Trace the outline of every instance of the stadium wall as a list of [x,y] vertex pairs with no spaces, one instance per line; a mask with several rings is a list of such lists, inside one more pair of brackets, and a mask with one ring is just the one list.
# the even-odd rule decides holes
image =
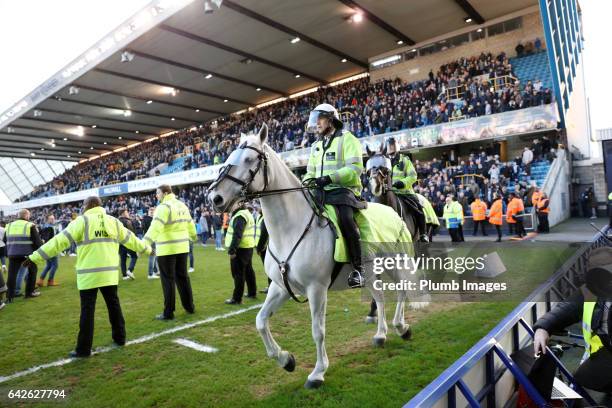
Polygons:
[[[430,70],[437,71],[441,65],[460,58],[477,55],[483,52],[490,52],[496,54],[504,52],[509,56],[516,56],[515,48],[519,41],[532,41],[538,37],[545,43],[542,22],[536,6],[489,22],[485,26],[491,25],[496,21],[502,21],[517,17],[522,15],[523,19],[522,25],[519,29],[489,37],[425,56],[419,56],[411,60],[396,64],[383,68],[371,71],[371,80],[374,81],[386,78],[398,78],[409,82],[426,79]],[[414,48],[443,39],[441,38],[417,44]],[[401,51],[397,50],[389,55],[400,52],[408,52],[409,48]],[[445,37],[461,33],[461,32],[449,34]],[[377,59],[388,54],[384,54],[373,59]],[[473,27],[467,31],[473,31]]]

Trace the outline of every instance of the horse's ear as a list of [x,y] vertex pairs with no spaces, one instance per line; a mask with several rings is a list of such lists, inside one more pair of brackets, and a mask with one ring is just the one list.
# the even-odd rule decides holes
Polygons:
[[260,128],[259,135],[260,140],[262,144],[267,142],[268,134],[268,127],[266,123],[263,123],[262,127]]
[[369,158],[370,157],[371,157],[373,153],[370,149],[369,147],[370,146],[366,144],[366,152]]

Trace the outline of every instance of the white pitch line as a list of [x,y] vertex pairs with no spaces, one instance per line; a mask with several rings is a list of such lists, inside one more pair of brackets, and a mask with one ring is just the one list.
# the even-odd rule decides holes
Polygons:
[[[174,333],[208,323],[242,314],[251,310],[262,307],[263,303],[261,303],[220,315],[214,316],[198,321],[178,326],[165,330],[140,337],[126,342],[125,346],[143,343],[165,335]],[[47,368],[62,366],[74,362],[78,358],[65,358],[56,361],[32,367],[26,370],[20,371],[7,376],[0,376],[0,383],[4,383],[13,379],[25,376]],[[118,348],[115,346],[108,346],[96,349],[91,355],[105,353]]]
[[215,353],[219,351],[217,348],[202,344],[187,339],[181,338],[179,338],[172,341],[175,343],[186,347],[191,348],[198,351],[210,353]]

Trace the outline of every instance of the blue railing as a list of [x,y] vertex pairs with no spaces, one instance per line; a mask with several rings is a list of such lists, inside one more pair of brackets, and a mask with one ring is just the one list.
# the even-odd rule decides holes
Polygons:
[[[523,302],[518,306],[482,339],[404,406],[408,408],[437,407],[449,407],[453,408],[457,406],[457,388],[463,398],[462,405],[473,407],[481,407],[481,403],[486,399],[485,407],[498,407],[496,391],[500,381],[509,371],[514,379],[522,386],[536,405],[540,407],[550,406],[546,402],[512,360],[502,345],[510,337],[511,352],[518,350],[530,342],[533,334],[531,327],[542,312],[550,311],[552,302],[564,299],[580,285],[587,267],[589,254],[594,249],[605,245],[608,240],[604,234],[598,233],[591,242],[580,248],[552,277],[539,287]],[[579,393],[592,405],[597,405],[583,388],[574,382],[570,373],[554,355],[552,351],[548,350],[561,371]],[[480,389],[475,394],[469,387],[465,377],[470,375],[479,383]],[[495,354],[503,363],[497,368],[495,364]],[[474,374],[473,369],[483,368],[484,373]],[[510,391],[515,391],[513,382]],[[521,329],[526,335],[521,336]]]

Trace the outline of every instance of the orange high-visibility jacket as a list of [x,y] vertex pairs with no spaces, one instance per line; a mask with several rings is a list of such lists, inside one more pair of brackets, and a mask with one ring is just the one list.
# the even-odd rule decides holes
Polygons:
[[487,207],[486,203],[480,200],[481,199],[476,199],[470,206],[474,221],[480,221],[485,220]]
[[524,206],[522,200],[516,197],[515,196],[508,204],[506,214],[506,221],[509,223],[516,223],[516,218],[515,220],[514,216],[524,211]]
[[494,225],[502,225],[503,207],[503,203],[501,199],[496,199],[491,206],[489,214],[489,223],[493,224]]
[[549,199],[547,198],[542,198],[538,201],[537,206],[537,212],[541,213],[545,213],[548,214],[550,211],[549,203]]

